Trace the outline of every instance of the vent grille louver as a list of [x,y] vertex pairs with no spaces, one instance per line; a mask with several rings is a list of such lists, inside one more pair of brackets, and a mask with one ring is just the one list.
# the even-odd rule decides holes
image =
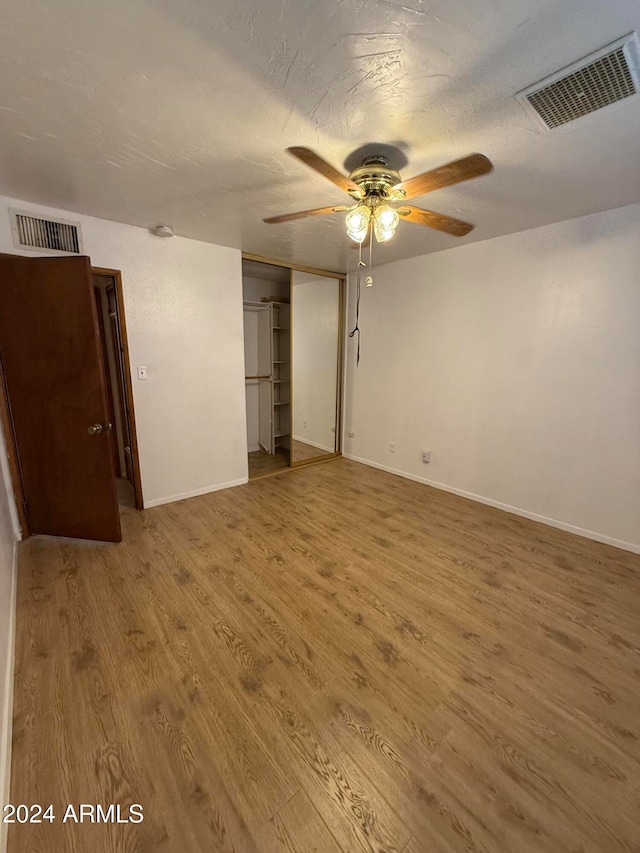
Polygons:
[[571,66],[519,94],[518,98],[532,108],[548,129],[558,127],[637,93],[639,89],[637,67],[638,43],[636,35],[632,34]]
[[65,221],[40,217],[17,211],[11,211],[12,226],[15,248],[51,251],[66,253],[82,254],[82,242],[79,224]]

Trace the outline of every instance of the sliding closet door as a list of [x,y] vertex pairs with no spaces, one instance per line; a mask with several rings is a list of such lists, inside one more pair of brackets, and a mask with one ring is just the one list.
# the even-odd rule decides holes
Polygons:
[[291,464],[295,465],[337,454],[340,448],[339,438],[342,334],[342,280],[338,278],[293,271],[291,293],[292,375],[293,379],[291,415],[292,427]]

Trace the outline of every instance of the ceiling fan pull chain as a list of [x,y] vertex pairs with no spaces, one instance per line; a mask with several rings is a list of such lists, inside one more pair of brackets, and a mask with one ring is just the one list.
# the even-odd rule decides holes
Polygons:
[[359,318],[361,283],[361,268],[365,265],[362,259],[362,242],[359,245],[359,255],[357,275],[356,279],[357,291],[356,314],[356,322],[354,328],[349,334],[349,338],[353,338],[356,332],[358,336],[357,341],[357,366],[359,366],[360,356],[360,339]]

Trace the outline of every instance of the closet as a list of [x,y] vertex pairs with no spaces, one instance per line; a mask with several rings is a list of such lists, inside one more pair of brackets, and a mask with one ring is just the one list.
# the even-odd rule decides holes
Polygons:
[[245,309],[256,311],[258,316],[257,329],[257,376],[253,378],[258,381],[259,413],[258,420],[259,449],[269,454],[275,454],[278,449],[288,450],[290,445],[290,383],[289,362],[290,346],[289,305],[282,303],[272,302],[266,305],[245,302]]
[[250,479],[340,455],[340,414],[342,362],[344,278],[334,273],[291,266],[243,255],[243,291],[247,443]]

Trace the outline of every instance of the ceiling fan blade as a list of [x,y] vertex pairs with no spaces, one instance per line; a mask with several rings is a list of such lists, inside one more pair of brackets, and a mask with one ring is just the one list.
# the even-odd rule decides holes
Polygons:
[[349,206],[334,206],[330,207],[326,207],[308,210],[267,218],[262,221],[268,224],[276,224],[291,221],[310,216],[324,215],[347,210]]
[[454,236],[460,237],[469,233],[474,227],[472,224],[441,214],[408,205],[399,208],[397,212],[402,219],[418,224],[436,229]]
[[294,156],[305,164],[319,173],[341,189],[348,193],[357,193],[359,197],[363,195],[360,187],[328,163],[310,149],[303,147],[288,147],[287,152]]
[[397,190],[405,190],[405,199],[408,199],[482,175],[491,171],[493,167],[489,159],[481,154],[473,154],[402,182],[392,189]]

